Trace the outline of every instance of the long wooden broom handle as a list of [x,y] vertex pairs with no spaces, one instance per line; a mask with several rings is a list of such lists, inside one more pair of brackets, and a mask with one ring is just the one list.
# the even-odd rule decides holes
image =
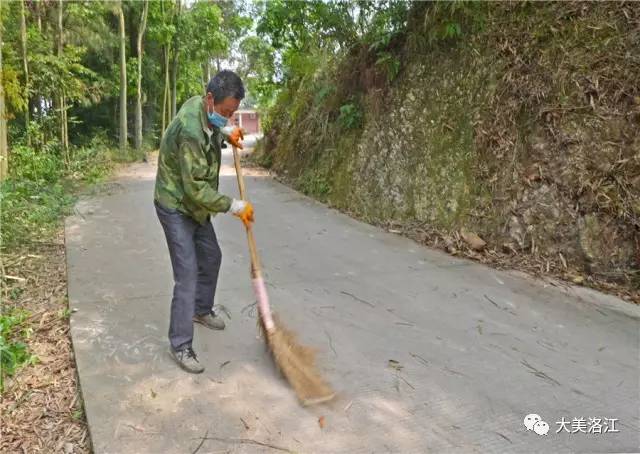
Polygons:
[[[251,264],[252,278],[256,278],[261,277],[261,267],[256,245],[251,225],[251,224],[245,226],[248,240],[251,259]],[[234,162],[241,199],[246,201],[246,194],[242,170],[238,151],[236,147],[232,146]]]

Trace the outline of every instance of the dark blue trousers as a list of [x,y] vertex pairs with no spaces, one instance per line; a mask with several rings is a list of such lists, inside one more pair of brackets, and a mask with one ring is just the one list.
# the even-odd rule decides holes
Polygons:
[[210,219],[203,225],[177,210],[168,209],[155,202],[156,212],[164,231],[169,251],[173,271],[174,285],[170,316],[169,339],[172,347],[178,351],[191,346],[193,337],[193,316],[207,314],[212,312],[222,254]]

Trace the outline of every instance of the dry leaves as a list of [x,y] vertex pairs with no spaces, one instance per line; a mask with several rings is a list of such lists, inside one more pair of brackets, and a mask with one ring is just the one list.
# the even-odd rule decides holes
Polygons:
[[324,416],[320,416],[318,420],[319,427],[322,429],[324,429],[326,422],[325,418]]
[[0,452],[43,453],[63,452],[67,454],[90,452],[90,441],[83,410],[82,400],[78,391],[76,372],[69,332],[69,321],[66,315],[66,274],[63,238],[60,234],[54,243],[39,243],[30,245],[28,250],[16,251],[2,255],[6,274],[23,277],[27,281],[3,280],[2,285],[2,298],[5,308],[18,307],[28,310],[31,314],[30,323],[33,333],[28,341],[30,351],[40,359],[37,364],[23,368],[8,382],[0,404],[2,435],[0,439]]
[[453,255],[465,257],[499,269],[515,269],[540,277],[550,277],[577,284],[591,287],[614,294],[626,300],[640,304],[640,292],[626,286],[610,282],[597,276],[584,276],[576,265],[569,262],[561,253],[553,256],[548,256],[542,253],[532,254],[528,251],[519,249],[515,244],[503,244],[500,250],[494,250],[489,244],[481,251],[474,251],[461,235],[455,232],[451,235],[446,232],[434,228],[425,223],[408,222],[404,224],[395,223],[377,224],[386,229],[393,228],[401,231],[404,236],[408,237],[421,244],[431,247],[442,249]]
[[476,234],[472,232],[468,232],[463,229],[460,234],[464,241],[468,244],[470,248],[476,251],[480,251],[484,249],[487,243],[483,240]]

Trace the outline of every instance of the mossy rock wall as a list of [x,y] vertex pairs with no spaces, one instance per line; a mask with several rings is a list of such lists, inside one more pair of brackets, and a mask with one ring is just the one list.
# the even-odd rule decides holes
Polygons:
[[[456,71],[456,66],[464,61],[474,66],[463,50],[446,55],[440,55],[437,66],[427,61],[416,61],[408,64],[402,77],[387,94],[369,94],[365,105],[382,104],[380,115],[368,116],[360,140],[347,164],[349,187],[335,191],[328,200],[345,203],[368,217],[400,220],[415,219],[428,222],[439,228],[453,228],[464,223],[473,200],[481,193],[472,171],[476,155],[473,140],[473,122],[478,112],[478,106],[484,93],[480,86],[486,84],[488,74],[480,67],[465,73]],[[374,99],[383,95],[383,100]]]

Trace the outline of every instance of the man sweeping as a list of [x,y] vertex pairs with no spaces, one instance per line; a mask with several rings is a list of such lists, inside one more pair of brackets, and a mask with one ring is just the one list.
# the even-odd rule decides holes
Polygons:
[[214,312],[214,300],[221,261],[221,252],[211,220],[218,213],[230,213],[237,216],[246,224],[253,222],[253,206],[248,202],[231,198],[218,192],[222,140],[226,141],[241,149],[242,130],[225,126],[244,97],[244,86],[238,75],[231,71],[221,71],[210,80],[204,97],[196,96],[185,102],[164,133],[160,145],[154,200],[156,212],[165,234],[173,271],[174,285],[170,315],[169,338],[171,355],[180,367],[189,373],[201,373],[205,369],[199,362],[192,346],[194,323],[199,323],[211,329],[223,330],[226,323]]

